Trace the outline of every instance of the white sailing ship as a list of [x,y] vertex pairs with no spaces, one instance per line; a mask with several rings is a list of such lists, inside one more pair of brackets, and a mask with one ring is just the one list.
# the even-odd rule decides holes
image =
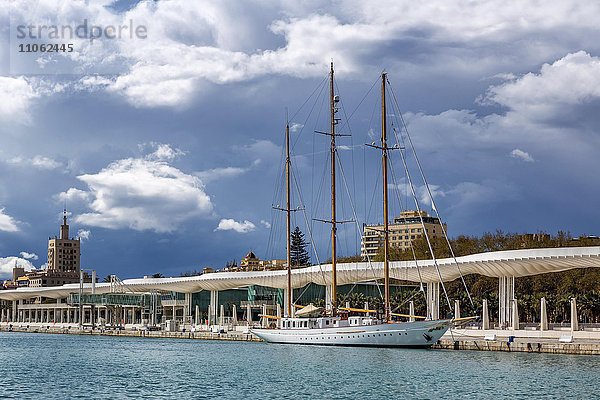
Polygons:
[[[290,240],[290,167],[289,124],[286,129],[286,209],[281,209],[287,213],[287,283],[286,316],[281,318],[263,315],[262,318],[273,318],[277,320],[277,327],[272,329],[251,329],[252,333],[267,342],[292,344],[397,347],[429,347],[436,343],[451,326],[453,319],[414,321],[415,316],[401,316],[410,318],[411,322],[397,322],[392,320],[392,316],[400,316],[391,312],[390,299],[388,217],[387,178],[388,150],[394,149],[387,146],[386,117],[386,73],[382,74],[381,85],[382,107],[382,123],[381,142],[379,146],[370,145],[382,151],[384,243],[384,312],[382,318],[378,318],[376,310],[370,310],[339,308],[336,303],[336,264],[337,260],[336,247],[336,236],[337,232],[335,183],[336,153],[336,125],[338,121],[335,115],[339,99],[334,90],[334,70],[331,62],[330,79],[330,133],[320,132],[331,137],[330,157],[331,161],[331,220],[326,221],[332,225],[331,234],[332,251],[331,268],[332,277],[331,296],[331,304],[327,310],[309,305],[294,313],[292,303]],[[349,316],[349,312],[365,313],[360,316]]]

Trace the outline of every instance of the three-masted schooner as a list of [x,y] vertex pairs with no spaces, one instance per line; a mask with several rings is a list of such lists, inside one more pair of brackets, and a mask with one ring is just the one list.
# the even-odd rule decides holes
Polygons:
[[332,61],[330,73],[330,132],[326,133],[331,139],[330,149],[331,169],[331,221],[331,242],[332,246],[331,269],[331,310],[325,315],[319,315],[319,310],[308,306],[302,310],[303,317],[294,316],[291,296],[292,292],[290,246],[290,166],[289,124],[286,128],[286,201],[287,231],[287,283],[286,316],[279,319],[277,329],[251,329],[252,333],[267,342],[278,343],[320,345],[414,347],[428,347],[436,343],[449,328],[453,320],[448,319],[407,322],[393,322],[390,301],[390,291],[388,217],[387,171],[388,153],[386,125],[386,74],[382,73],[381,93],[382,97],[382,125],[380,146],[374,146],[382,151],[384,246],[384,318],[369,316],[342,316],[338,314],[338,306],[336,302],[336,264],[337,260],[336,247],[337,224],[336,215],[336,183],[335,179],[336,157],[336,104],[339,100],[334,91],[334,70]]

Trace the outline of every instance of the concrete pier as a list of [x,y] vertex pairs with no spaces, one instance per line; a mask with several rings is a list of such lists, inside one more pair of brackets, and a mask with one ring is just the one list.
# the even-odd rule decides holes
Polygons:
[[0,332],[16,332],[37,333],[60,334],[89,335],[109,336],[132,337],[157,338],[191,339],[204,340],[245,341],[261,342],[262,340],[245,330],[235,330],[220,332],[213,332],[209,330],[195,330],[187,329],[184,331],[171,332],[167,331],[151,331],[132,329],[90,329],[92,328],[79,329],[78,324],[56,324],[34,323],[30,324],[2,323],[0,326]]
[[546,331],[536,330],[503,330],[455,329],[445,334],[438,344],[434,345],[433,349],[458,350],[495,351],[564,354],[591,355],[600,355],[600,330],[581,331],[572,331],[569,326],[562,329]]

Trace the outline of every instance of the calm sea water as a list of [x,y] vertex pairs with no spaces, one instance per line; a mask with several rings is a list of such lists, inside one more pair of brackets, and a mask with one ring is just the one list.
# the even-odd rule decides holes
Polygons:
[[223,398],[227,399],[290,398],[374,399],[409,398],[431,399],[446,398],[565,398],[584,399],[600,397],[600,358],[583,356],[455,351],[384,349],[278,345],[255,343],[160,339],[118,338],[112,337],[10,333],[0,333],[0,398],[38,399],[103,398]]

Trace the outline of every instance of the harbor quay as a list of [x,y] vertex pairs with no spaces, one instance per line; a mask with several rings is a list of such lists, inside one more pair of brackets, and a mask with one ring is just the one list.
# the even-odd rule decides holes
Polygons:
[[[119,279],[115,277],[108,283],[85,282],[46,287],[31,287],[0,291],[0,330],[4,331],[187,339],[260,341],[250,333],[252,328],[275,326],[285,304],[285,271],[258,271],[209,273],[191,277]],[[456,259],[464,273],[495,273],[498,280],[499,305],[493,319],[485,299],[479,320],[453,328],[435,345],[434,349],[465,350],[512,351],[566,354],[600,354],[600,324],[582,322],[575,298],[570,300],[570,322],[548,323],[546,299],[542,299],[539,312],[540,320],[534,323],[520,321],[515,290],[515,278],[538,272],[551,273],[577,268],[592,268],[600,266],[600,247],[581,247],[493,252],[462,257]],[[345,284],[340,287],[341,291],[350,290],[376,295],[377,287],[365,277],[377,273],[379,265],[375,262],[372,270],[364,263],[343,263],[339,266],[339,279]],[[294,296],[315,299],[329,294],[326,283],[319,280],[328,264],[293,270]],[[440,316],[440,283],[433,281],[432,267],[424,260],[421,267],[428,295],[427,317],[435,318]],[[391,267],[395,277],[409,279],[417,271],[407,262],[394,262]],[[455,279],[453,261],[439,260],[440,269],[447,280]],[[461,321],[461,303],[454,301],[454,319]],[[412,315],[414,305],[410,302],[406,310]]]
[[[568,326],[557,326],[547,331],[542,331],[529,327],[517,330],[510,330],[493,329],[483,330],[476,326],[471,326],[467,328],[454,328],[442,337],[432,348],[439,350],[495,351],[584,355],[600,355],[600,326],[582,326],[575,332]],[[235,327],[229,326],[217,326],[201,325],[182,328],[178,331],[150,330],[143,326],[129,325],[125,326],[120,329],[113,329],[105,327],[80,327],[76,324],[44,323],[14,323],[2,322],[0,326],[0,332],[16,332],[123,337],[152,338],[165,338],[185,340],[206,340],[252,342],[263,341],[251,333],[247,324]]]
[[541,353],[585,355],[600,355],[600,326],[589,326],[573,332],[570,327],[557,327],[549,331],[543,331],[527,329],[513,330],[484,330],[472,328],[468,329],[454,329],[448,332],[433,348],[447,350],[497,351],[512,352]]
[[13,332],[57,334],[127,337],[158,338],[185,339],[232,341],[240,341],[261,342],[262,340],[253,335],[246,329],[242,329],[213,331],[210,326],[199,326],[197,330],[195,327],[188,330],[184,329],[174,332],[162,330],[150,330],[133,326],[128,326],[121,329],[116,329],[93,327],[80,327],[76,324],[61,324],[51,323],[49,324],[39,323],[17,324],[7,323],[0,323],[0,332]]
[[[242,260],[247,269],[218,272],[206,271],[202,275],[174,277],[142,277],[122,280],[112,274],[106,282],[98,282],[95,271],[80,268],[79,240],[70,238],[66,211],[58,237],[48,239],[48,269],[27,273],[15,265],[11,287],[0,291],[0,330],[47,333],[251,341],[259,340],[251,331],[255,328],[276,328],[290,305],[315,303],[332,304],[331,263],[292,269],[290,278],[287,270],[265,267],[251,252]],[[410,298],[397,315],[406,320],[448,318],[448,310],[441,312],[446,291],[441,282],[450,282],[465,275],[474,274],[496,278],[498,283],[497,309],[490,310],[488,300],[484,298],[475,320],[461,312],[461,302],[455,299],[450,317],[454,319],[454,325],[434,347],[444,349],[492,350],[585,354],[600,354],[600,326],[580,317],[576,297],[570,299],[570,317],[568,322],[549,323],[546,298],[541,298],[536,321],[519,321],[518,294],[515,289],[515,279],[541,274],[551,274],[570,270],[600,267],[600,246],[510,250],[489,252],[438,260],[404,261],[389,262],[392,296],[409,286],[413,292],[419,283],[424,287],[426,309],[421,317],[415,315],[415,302]],[[379,296],[378,280],[384,277],[383,262],[342,262],[337,264],[338,295],[359,294],[370,300]],[[363,309],[355,311],[376,315],[366,301]],[[345,309],[354,310],[347,301]]]

